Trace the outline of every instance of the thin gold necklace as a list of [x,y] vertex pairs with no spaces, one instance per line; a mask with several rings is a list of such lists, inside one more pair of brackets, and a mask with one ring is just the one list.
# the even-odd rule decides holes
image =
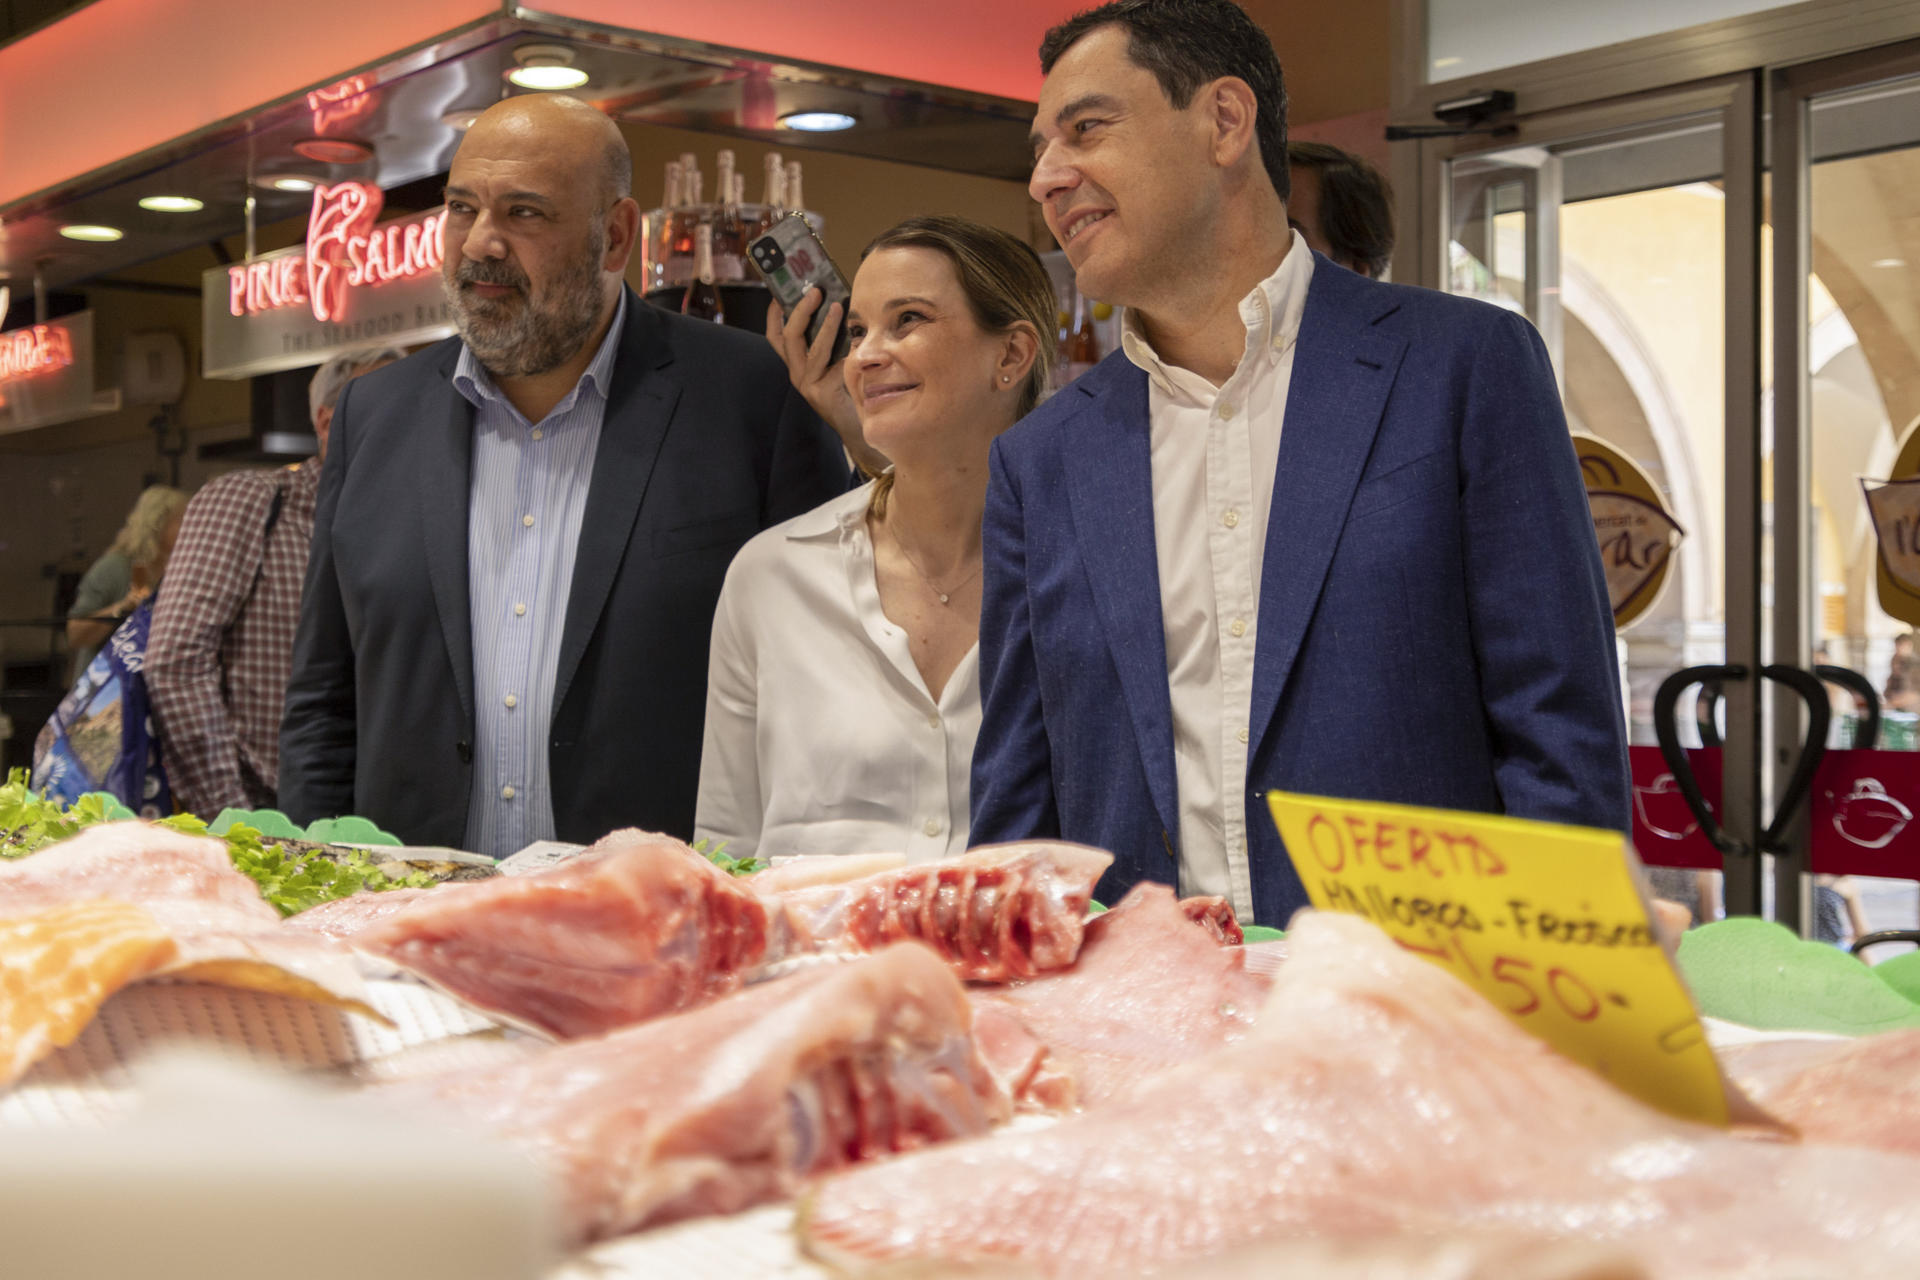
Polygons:
[[950,604],[951,595],[967,585],[982,571],[984,560],[977,564],[962,579],[947,590],[942,590],[920,564],[917,559],[889,524],[888,531],[896,545],[938,600],[941,605],[946,606]]

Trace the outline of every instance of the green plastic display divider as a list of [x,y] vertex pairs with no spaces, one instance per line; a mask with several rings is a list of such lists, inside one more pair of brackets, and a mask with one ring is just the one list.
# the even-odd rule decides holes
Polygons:
[[1280,940],[1285,937],[1284,931],[1265,926],[1254,925],[1242,926],[1243,935],[1245,943],[1251,943]]
[[221,811],[209,828],[211,834],[224,835],[236,824],[252,827],[268,840],[301,840],[309,842],[390,846],[400,846],[403,842],[397,837],[380,829],[370,820],[355,816],[317,820],[304,829],[275,808],[252,811],[228,808]]
[[84,800],[90,797],[97,797],[102,803],[103,809],[109,820],[124,820],[137,818],[138,815],[122,803],[112,793],[102,792],[84,793],[78,800]]
[[1875,965],[1871,971],[1877,977],[1908,998],[1920,1005],[1920,950],[1902,954]]
[[1920,1026],[1920,1004],[1874,968],[1830,945],[1802,940],[1785,927],[1771,922],[1743,918],[1716,922],[1686,933],[1678,951],[1679,966],[1703,1014],[1757,1029],[1812,1031],[1856,1035]]

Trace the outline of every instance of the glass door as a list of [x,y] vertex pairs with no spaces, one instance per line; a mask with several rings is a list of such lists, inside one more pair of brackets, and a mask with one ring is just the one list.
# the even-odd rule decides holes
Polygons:
[[[1772,637],[1774,650],[1860,677],[1829,686],[1834,723],[1793,851],[1780,870],[1781,918],[1812,937],[1846,946],[1863,934],[1920,927],[1920,754],[1920,660],[1914,657],[1914,631],[1920,624],[1920,232],[1920,51],[1901,46],[1778,72],[1773,97],[1775,332],[1770,367],[1775,446],[1770,466],[1777,514],[1770,567],[1778,602]],[[1783,702],[1768,708],[1774,740],[1789,743],[1803,730],[1800,707]],[[1908,947],[1896,943],[1874,946],[1865,957],[1878,962]]]
[[[1697,826],[1656,744],[1656,693],[1679,669],[1734,662],[1757,666],[1760,635],[1757,402],[1736,392],[1730,372],[1758,361],[1757,278],[1730,289],[1729,259],[1756,258],[1755,80],[1742,79],[1656,101],[1529,119],[1509,138],[1431,142],[1444,169],[1444,288],[1526,313],[1549,347],[1588,486],[1614,601],[1627,723],[1635,758],[1635,834],[1659,892],[1692,905],[1697,919],[1758,911],[1763,895],[1758,858],[1729,866]],[[1758,819],[1757,701],[1751,683],[1726,682],[1683,700],[1682,734],[1727,833],[1751,844]]]

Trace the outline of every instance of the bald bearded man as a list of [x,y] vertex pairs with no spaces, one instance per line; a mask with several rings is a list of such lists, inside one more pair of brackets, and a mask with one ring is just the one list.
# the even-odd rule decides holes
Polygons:
[[692,834],[711,618],[729,559],[751,535],[846,490],[848,471],[836,439],[790,387],[784,367],[760,338],[648,307],[622,283],[639,224],[627,147],[616,125],[588,104],[546,94],[501,101],[475,121],[455,155],[447,185],[443,281],[459,335],[354,382],[339,403],[318,505],[301,622],[282,732],[281,804],[297,822],[357,812],[414,844],[454,846],[499,856],[549,837],[582,842],[627,825]]

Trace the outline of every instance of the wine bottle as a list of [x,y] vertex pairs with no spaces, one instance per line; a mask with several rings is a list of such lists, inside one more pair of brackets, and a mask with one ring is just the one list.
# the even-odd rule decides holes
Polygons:
[[758,225],[755,229],[754,238],[767,233],[782,214],[782,201],[785,171],[782,158],[778,152],[768,152],[764,159],[764,181],[763,196]]
[[1088,371],[1100,361],[1102,355],[1096,330],[1092,303],[1083,295],[1077,295],[1075,304],[1076,324],[1063,349],[1063,385]]
[[787,166],[783,196],[786,207],[792,210],[805,212],[803,189],[802,163],[797,160],[790,162]]
[[682,301],[682,315],[724,324],[725,316],[724,303],[716,283],[713,256],[713,237],[711,225],[703,222],[695,229],[694,273]]

